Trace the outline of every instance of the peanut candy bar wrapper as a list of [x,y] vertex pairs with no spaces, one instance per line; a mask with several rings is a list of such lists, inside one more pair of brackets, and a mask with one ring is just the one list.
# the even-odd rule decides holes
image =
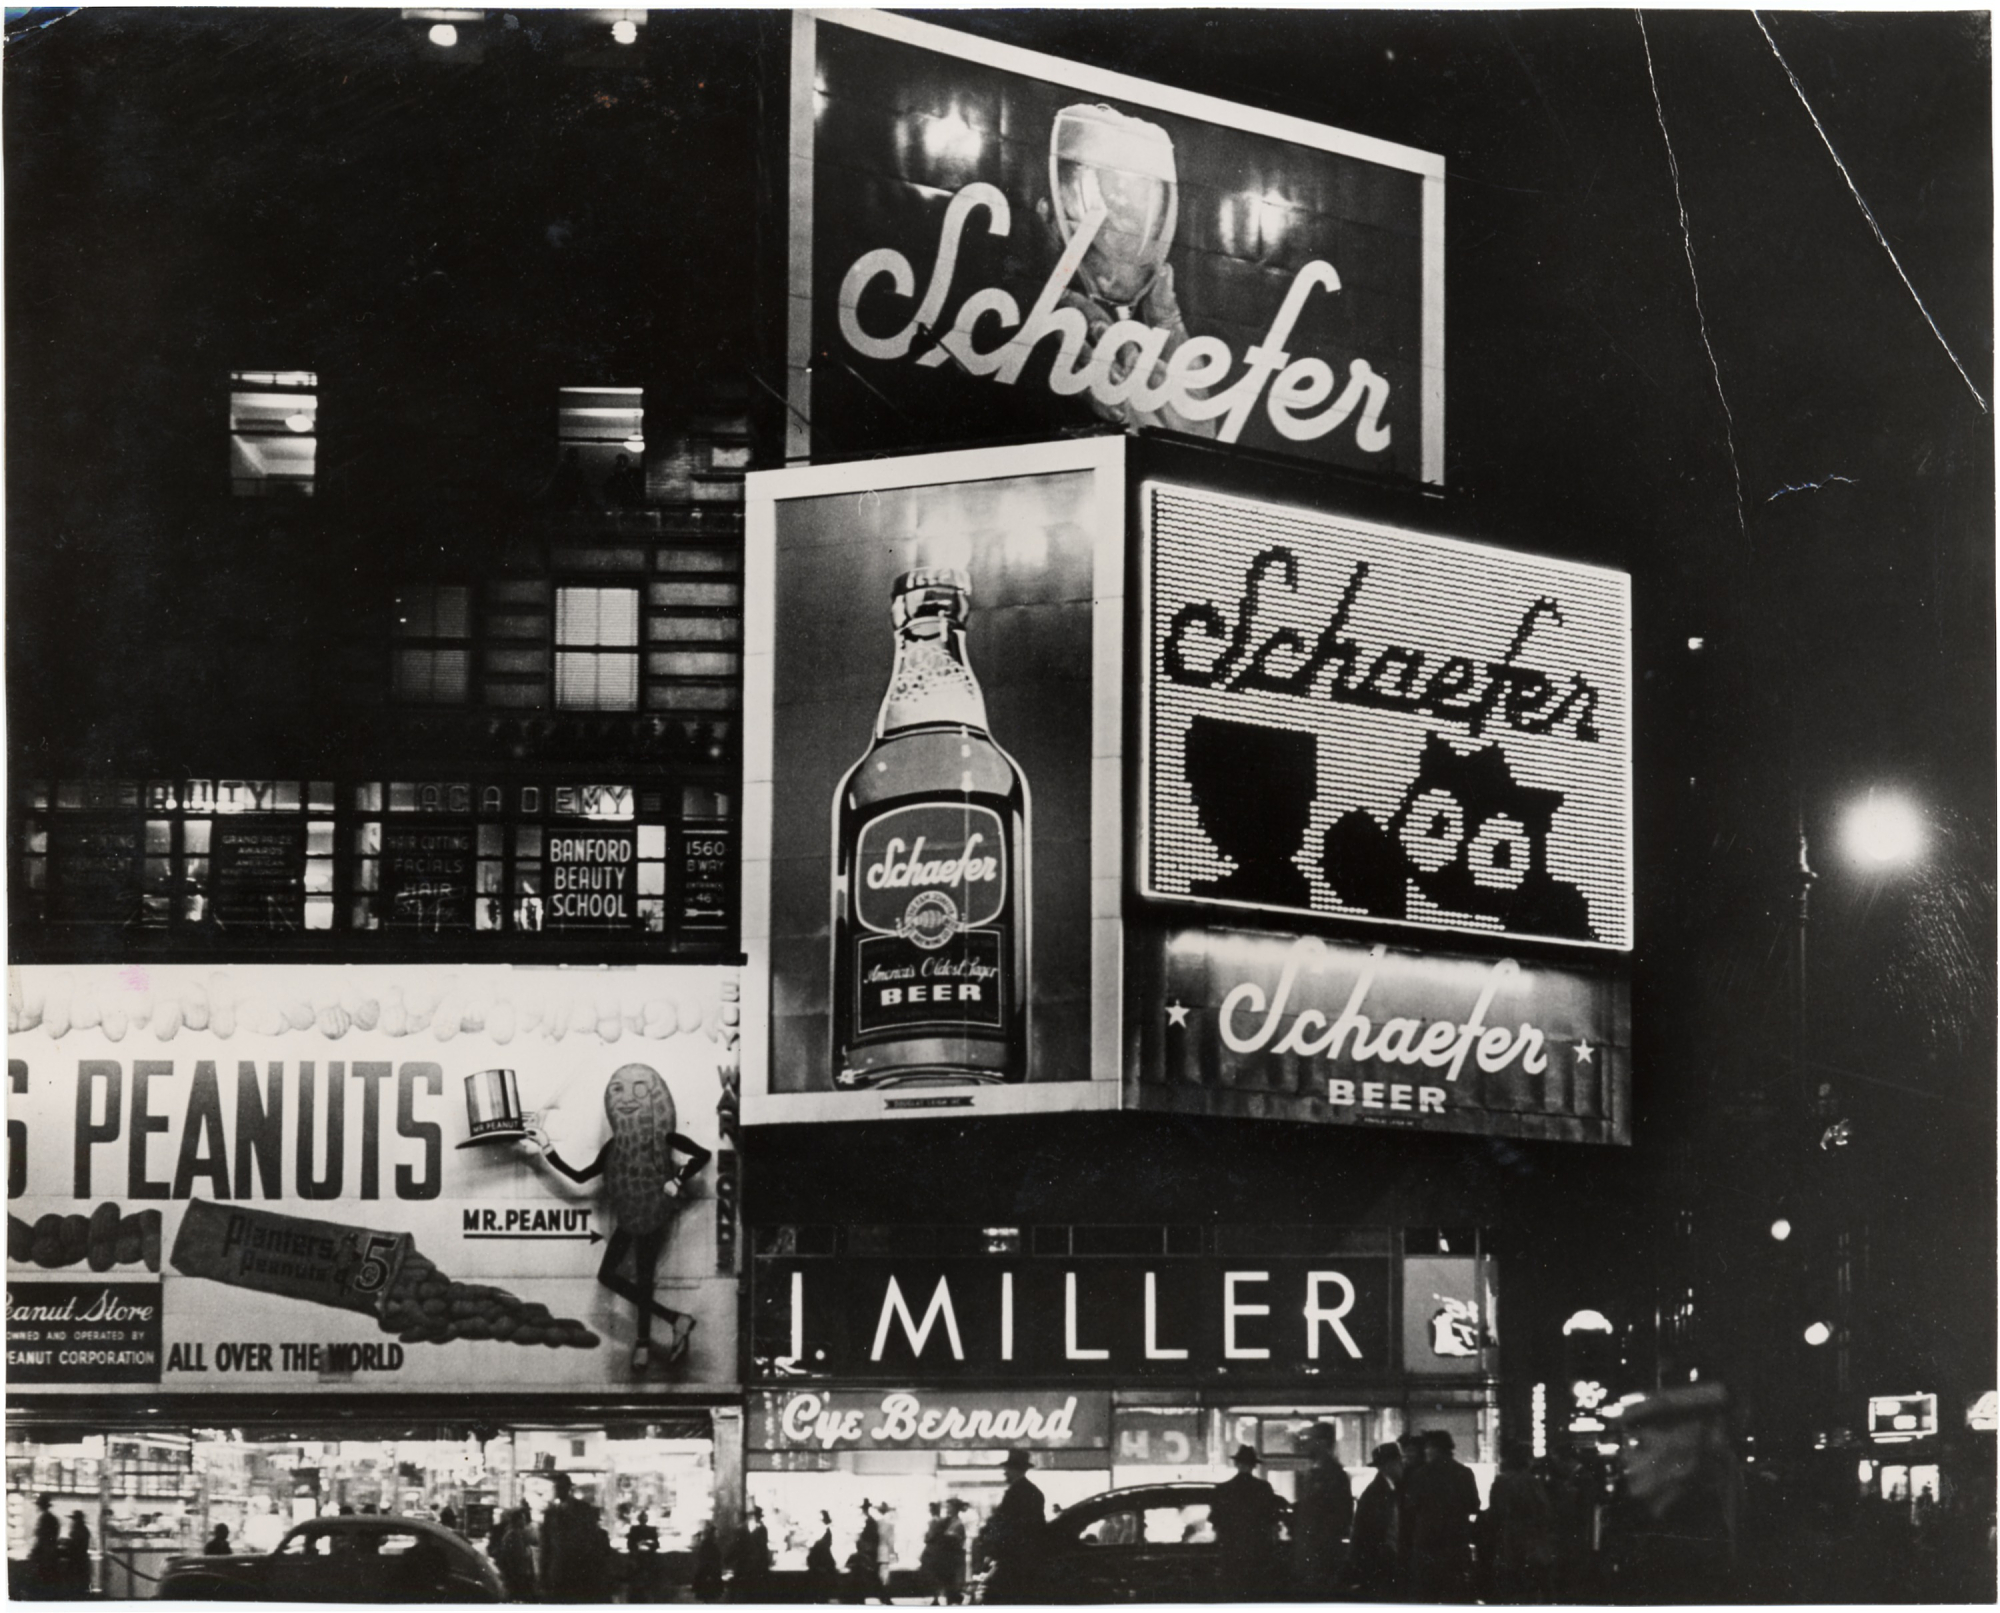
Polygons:
[[189,1202],[172,1254],[174,1269],[186,1274],[368,1314],[405,1344],[491,1339],[527,1346],[593,1348],[602,1341],[580,1320],[554,1317],[547,1307],[491,1285],[469,1284],[452,1279],[415,1248],[411,1236],[197,1200]]
[[195,1199],[185,1209],[171,1255],[172,1266],[182,1274],[379,1317],[379,1305],[413,1246],[409,1235],[286,1215],[254,1208]]

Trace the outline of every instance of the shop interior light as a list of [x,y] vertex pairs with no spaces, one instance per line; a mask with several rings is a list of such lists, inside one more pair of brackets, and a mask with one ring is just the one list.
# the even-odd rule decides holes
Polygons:
[[613,38],[618,44],[628,46],[636,42],[638,32],[636,23],[629,19],[622,18],[612,24],[611,32]]
[[1789,1239],[1793,1230],[1792,1225],[1787,1218],[1779,1217],[1770,1224],[1770,1236],[1774,1241],[1783,1242]]
[[457,45],[458,33],[456,26],[450,23],[435,23],[427,31],[430,42],[440,48],[448,49]]
[[1690,636],[1687,640],[1687,647],[1690,651],[1697,652],[1702,650],[1705,645],[1705,639],[1701,636]]
[[1822,1321],[1815,1321],[1806,1328],[1803,1335],[1805,1341],[1809,1346],[1818,1347],[1828,1343],[1833,1333],[1828,1324]]

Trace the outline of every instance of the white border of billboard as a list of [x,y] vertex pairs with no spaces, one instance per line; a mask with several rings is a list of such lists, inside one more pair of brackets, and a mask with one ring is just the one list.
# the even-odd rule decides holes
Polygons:
[[[1024,446],[925,454],[750,473],[746,483],[742,849],[740,868],[741,942],[746,961],[742,979],[742,1113],[745,1124],[877,1119],[912,1120],[1118,1108],[1121,1102],[1123,969],[1123,771],[1126,460],[1123,436],[1105,435]],[[1091,798],[1091,1076],[1088,1080],[942,1088],[955,1102],[947,1109],[891,1108],[887,1099],[911,1097],[909,1089],[775,1094],[769,1090],[771,1055],[770,936],[774,763],[776,516],[779,503],[841,494],[1074,472],[1095,472]]]

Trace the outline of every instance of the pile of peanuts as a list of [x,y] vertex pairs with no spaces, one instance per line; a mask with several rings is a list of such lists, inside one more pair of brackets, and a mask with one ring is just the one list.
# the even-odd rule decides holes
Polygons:
[[402,1343],[440,1343],[458,1339],[497,1339],[523,1345],[594,1348],[601,1342],[599,1336],[580,1321],[554,1317],[547,1307],[496,1287],[463,1283],[449,1278],[412,1247],[381,1304],[378,1319],[383,1330],[396,1333]]
[[61,1269],[87,1260],[91,1271],[106,1272],[116,1266],[143,1263],[154,1273],[161,1269],[162,1213],[154,1208],[125,1215],[115,1201],[99,1204],[91,1215],[47,1213],[31,1224],[11,1214],[8,1218],[8,1260],[33,1264],[44,1269]]

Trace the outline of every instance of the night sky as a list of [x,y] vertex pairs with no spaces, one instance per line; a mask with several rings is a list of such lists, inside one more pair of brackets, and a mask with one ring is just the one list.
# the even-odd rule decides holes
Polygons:
[[[1983,13],[1767,14],[1766,24],[1944,339],[1930,329],[1749,13],[1627,11],[1420,13],[924,12],[946,26],[1445,154],[1447,169],[1447,493],[1441,508],[1453,531],[1594,554],[1635,574],[1639,939],[1634,986],[1642,1160],[1664,1172],[1661,1132],[1727,1141],[1727,1104],[1768,1075],[1785,1039],[1789,875],[1801,813],[1814,845],[1813,1058],[1842,1072],[1859,1129],[1850,1164],[1882,1214],[1876,1271],[1923,1325],[1899,1343],[1916,1371],[1992,1370],[1994,716],[1990,19]],[[226,614],[254,619],[270,587],[204,556],[201,508],[224,463],[220,375],[232,366],[297,364],[399,377],[346,400],[358,478],[400,509],[415,468],[450,461],[460,486],[519,495],[545,425],[531,405],[584,368],[620,368],[664,389],[747,373],[782,391],[784,13],[653,13],[631,52],[583,51],[576,18],[528,11],[449,62],[395,13],[91,11],[36,29],[11,24],[5,64],[10,712],[15,766],[78,743],[110,756],[170,702],[148,644]],[[1836,852],[1840,808],[1873,785],[1907,792],[1931,823],[1930,854],[1907,876],[1862,878]],[[449,398],[485,398],[495,424],[469,432]]]

